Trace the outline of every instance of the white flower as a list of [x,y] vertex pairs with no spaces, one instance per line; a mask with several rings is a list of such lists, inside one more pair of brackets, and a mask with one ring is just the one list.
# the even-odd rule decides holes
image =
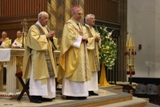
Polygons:
[[116,57],[117,53],[117,46],[115,42],[113,40],[111,36],[113,31],[113,30],[110,32],[107,31],[107,27],[100,27],[100,31],[97,32],[100,32],[101,36],[101,46],[102,44],[101,48],[102,47],[99,53],[100,61],[105,64],[108,68],[108,69],[112,69],[112,67],[115,63],[115,60],[117,56]]
[[112,34],[112,32],[109,32],[108,35],[109,38]]

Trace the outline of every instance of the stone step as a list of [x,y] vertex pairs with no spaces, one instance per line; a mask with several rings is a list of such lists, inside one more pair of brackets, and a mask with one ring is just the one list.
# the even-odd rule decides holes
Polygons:
[[147,106],[144,107],[160,107],[159,105],[151,104],[153,103],[148,103]]
[[116,102],[118,103],[111,104],[100,106],[97,107],[143,107],[147,106],[148,101],[144,99],[135,97],[132,97],[132,100],[125,101],[121,102]]
[[[114,86],[112,87],[100,87],[98,91],[96,93],[100,94],[98,95],[100,96],[90,96],[85,100],[67,100],[60,98],[62,97],[61,94],[57,93],[56,99],[55,99],[51,102],[46,102],[39,104],[38,103],[38,107],[95,107],[103,105],[111,104],[125,101],[132,100],[132,95],[127,93],[125,93],[121,91],[118,90],[122,88],[121,86]],[[19,107],[37,107],[37,104],[33,103],[31,103],[27,97],[23,97],[20,102],[15,99],[10,100],[6,99],[0,99],[0,107],[6,106]]]

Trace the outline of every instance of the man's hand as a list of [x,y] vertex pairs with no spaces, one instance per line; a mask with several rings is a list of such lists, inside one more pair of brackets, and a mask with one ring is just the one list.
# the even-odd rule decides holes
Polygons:
[[47,38],[51,38],[55,35],[55,31],[50,31],[46,36]]
[[95,40],[98,41],[100,40],[100,36],[99,35],[95,37]]
[[86,36],[82,36],[82,40],[87,41],[88,41],[88,38]]

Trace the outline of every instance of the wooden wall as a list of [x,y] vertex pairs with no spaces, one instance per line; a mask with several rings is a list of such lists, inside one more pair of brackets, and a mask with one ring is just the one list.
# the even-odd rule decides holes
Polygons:
[[12,41],[16,38],[16,34],[17,30],[22,30],[22,26],[21,21],[22,23],[23,19],[26,19],[28,23],[28,27],[35,23],[37,20],[37,15],[39,12],[44,10],[45,12],[47,9],[47,0],[0,0],[0,36],[2,31],[6,31],[8,34],[9,38],[13,39],[12,40]]
[[0,7],[1,7],[0,11],[0,15],[1,17],[12,16],[26,15],[33,14],[38,14],[36,13],[42,10],[46,10],[46,0],[0,0]]
[[95,15],[96,17],[96,19],[98,19],[106,21],[118,23],[119,21],[118,16],[119,18],[119,13],[118,15],[119,9],[119,4],[118,0],[97,0],[99,1],[95,0],[85,0],[84,3],[84,13],[85,15],[91,13]]

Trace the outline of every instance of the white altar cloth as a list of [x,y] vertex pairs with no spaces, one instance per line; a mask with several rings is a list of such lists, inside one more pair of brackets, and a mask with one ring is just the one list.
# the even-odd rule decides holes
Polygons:
[[3,62],[10,61],[10,50],[12,49],[8,48],[2,49],[4,48],[0,49],[0,62]]

